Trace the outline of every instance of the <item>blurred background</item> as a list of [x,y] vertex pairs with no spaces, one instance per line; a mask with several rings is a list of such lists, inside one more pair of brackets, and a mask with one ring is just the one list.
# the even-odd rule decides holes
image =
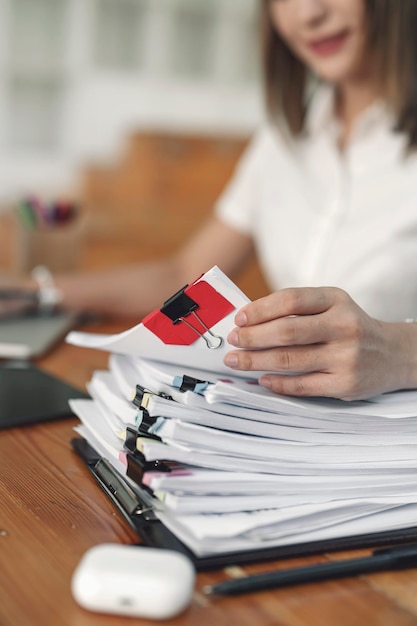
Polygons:
[[[116,244],[132,245],[132,259],[139,246],[146,256],[168,252],[185,238],[204,219],[229,178],[246,143],[263,116],[258,44],[257,0],[0,0],[0,207],[3,223],[18,201],[29,195],[51,198],[74,198],[82,210],[86,232],[93,251],[95,241],[111,240],[114,249],[107,262],[122,260]],[[10,233],[3,237],[3,257],[15,241]],[[90,255],[79,260],[84,265],[104,264]]]

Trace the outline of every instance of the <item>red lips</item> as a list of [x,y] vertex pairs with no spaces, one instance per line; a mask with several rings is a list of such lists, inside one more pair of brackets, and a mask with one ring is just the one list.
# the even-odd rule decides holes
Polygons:
[[344,31],[335,35],[310,42],[309,46],[312,51],[316,54],[320,56],[325,56],[333,54],[339,51],[343,46],[348,36],[348,31]]

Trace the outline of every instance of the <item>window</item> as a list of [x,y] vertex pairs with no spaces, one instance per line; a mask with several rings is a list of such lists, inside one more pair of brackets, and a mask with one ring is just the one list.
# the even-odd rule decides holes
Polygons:
[[135,70],[141,66],[143,57],[143,31],[146,19],[146,5],[140,0],[99,0],[96,4],[96,17],[94,31],[94,46],[93,50],[94,62],[100,69],[111,70]]
[[173,13],[171,70],[174,74],[205,79],[210,76],[212,69],[212,63],[215,41],[216,16],[214,12],[210,12],[197,4],[193,7],[189,5],[181,6]]
[[16,151],[22,151],[31,152],[37,150],[48,150],[53,151],[59,148],[61,112],[63,93],[63,85],[60,79],[43,78],[25,79],[13,78],[9,84],[8,113],[9,122],[8,127],[7,145]]

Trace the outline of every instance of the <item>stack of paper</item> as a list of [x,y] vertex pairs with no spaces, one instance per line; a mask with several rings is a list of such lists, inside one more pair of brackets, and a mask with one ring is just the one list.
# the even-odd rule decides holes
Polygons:
[[[215,347],[208,344],[226,336],[232,327],[235,311],[248,300],[216,267],[193,284],[205,282],[232,305],[219,320],[205,325],[204,306],[197,309],[203,324],[192,343],[177,345],[172,337],[160,339],[145,321],[120,335],[106,337],[73,332],[67,340],[79,344],[111,351],[108,370],[95,372],[88,386],[91,400],[73,400],[70,405],[82,422],[76,430],[133,485],[140,483],[151,491],[157,515],[166,526],[197,555],[208,555],[324,540],[413,527],[417,522],[417,392],[407,391],[383,395],[368,401],[350,403],[324,398],[306,399],[279,396],[259,386],[255,378],[247,379],[223,366],[223,355],[229,348],[225,341]],[[192,313],[171,322],[173,328],[191,319]]]

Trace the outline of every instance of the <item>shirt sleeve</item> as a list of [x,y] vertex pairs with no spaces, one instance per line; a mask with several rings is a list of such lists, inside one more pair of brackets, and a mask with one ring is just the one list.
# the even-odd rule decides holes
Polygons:
[[267,148],[268,138],[268,131],[263,127],[253,137],[240,160],[234,174],[214,207],[215,215],[228,225],[239,231],[250,235],[253,230],[253,226],[257,211],[257,206],[259,202],[262,166]]

